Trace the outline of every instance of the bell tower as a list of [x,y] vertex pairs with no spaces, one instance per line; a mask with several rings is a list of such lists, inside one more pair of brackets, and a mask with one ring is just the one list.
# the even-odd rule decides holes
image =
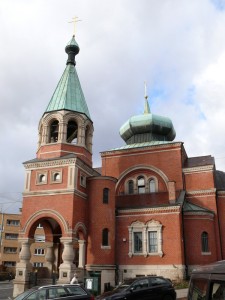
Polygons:
[[37,156],[39,158],[48,158],[59,157],[73,153],[85,160],[91,167],[92,163],[92,148],[93,126],[85,99],[75,67],[76,64],[75,57],[79,52],[80,49],[73,36],[71,40],[67,45],[65,49],[68,56],[64,72],[42,117],[39,124],[39,138]]
[[34,271],[31,259],[32,244],[35,240],[35,232],[38,226],[42,226],[45,234],[44,253],[45,253],[44,274],[39,279],[52,279],[54,274],[58,274],[58,283],[69,283],[76,269],[78,277],[82,278],[86,261],[86,254],[88,231],[88,194],[86,182],[88,178],[100,175],[92,167],[92,149],[93,125],[85,99],[75,67],[75,57],[79,52],[79,47],[73,35],[65,50],[68,55],[66,67],[46,109],[40,120],[38,130],[38,146],[36,158],[25,162],[25,181],[21,221],[21,230],[19,236],[19,241],[21,245],[20,260],[16,266],[16,276],[14,282],[14,297],[29,287],[30,276]]

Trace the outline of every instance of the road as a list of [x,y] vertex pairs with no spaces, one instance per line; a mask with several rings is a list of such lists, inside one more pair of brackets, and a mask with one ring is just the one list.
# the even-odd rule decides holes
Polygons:
[[12,299],[13,289],[13,283],[11,282],[0,282],[0,300],[8,300],[8,297],[11,297]]

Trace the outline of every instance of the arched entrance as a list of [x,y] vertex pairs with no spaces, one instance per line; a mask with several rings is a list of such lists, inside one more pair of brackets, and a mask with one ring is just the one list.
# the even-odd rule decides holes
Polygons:
[[[55,283],[56,279],[58,283],[69,283],[77,267],[83,270],[85,265],[85,242],[80,240],[80,236],[84,237],[85,232],[84,231],[85,227],[80,223],[73,231],[68,225],[68,224],[58,212],[51,210],[42,210],[30,217],[20,232],[19,241],[21,249],[19,257],[20,259],[16,266],[16,276],[14,282],[14,287],[13,296],[15,296],[27,289],[34,283],[30,281],[35,272],[37,282],[35,283],[38,285],[50,284]],[[31,254],[34,249],[34,245],[39,246],[41,242],[41,246],[44,250],[44,259],[43,266],[38,268],[34,266],[34,260]],[[37,241],[37,236],[43,236],[45,240]],[[76,262],[75,251],[77,255],[77,266]]]

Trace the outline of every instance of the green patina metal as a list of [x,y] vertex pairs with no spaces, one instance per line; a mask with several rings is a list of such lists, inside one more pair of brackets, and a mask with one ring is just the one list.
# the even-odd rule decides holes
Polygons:
[[144,114],[131,117],[120,129],[120,134],[127,144],[141,143],[145,142],[156,141],[170,141],[174,140],[176,134],[171,120],[169,118],[149,113],[144,113]]
[[65,50],[68,54],[67,65],[59,82],[47,107],[45,113],[48,112],[63,110],[67,110],[81,113],[86,115],[90,119],[91,119],[84,95],[81,86],[76,70],[75,65],[75,55],[79,53],[79,47],[75,40],[74,36],[67,45]]
[[84,96],[80,83],[75,67],[72,64],[67,65],[65,70],[55,90],[46,110],[46,112],[54,111],[59,110],[67,110],[74,111],[85,114],[91,120],[87,105]]
[[198,212],[207,213],[214,214],[214,212],[210,210],[197,205],[189,202],[190,201],[185,201],[183,208],[183,211],[186,212]]

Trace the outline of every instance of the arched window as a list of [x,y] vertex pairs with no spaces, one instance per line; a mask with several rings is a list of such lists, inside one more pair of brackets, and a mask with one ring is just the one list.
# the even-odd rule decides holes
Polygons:
[[102,232],[102,246],[109,246],[109,230],[106,228],[104,228]]
[[50,128],[50,138],[49,142],[52,143],[54,143],[58,141],[59,124],[58,120],[55,120],[51,123]]
[[70,143],[77,144],[78,128],[77,123],[74,121],[72,120],[68,122],[67,129],[67,143]]
[[104,188],[103,191],[103,203],[108,204],[109,200],[109,189],[108,188]]
[[46,175],[44,174],[40,174],[39,177],[39,182],[42,183],[46,182]]
[[138,193],[140,194],[145,193],[145,180],[143,176],[139,176],[138,179],[137,183],[138,187]]
[[149,192],[151,193],[155,193],[156,191],[156,184],[155,179],[150,179],[149,184]]
[[207,232],[203,232],[201,236],[202,251],[203,252],[209,252],[208,241],[208,234]]
[[59,173],[54,173],[53,180],[56,181],[60,181],[61,177]]
[[128,183],[128,194],[133,194],[134,192],[134,184],[133,180],[129,180]]

